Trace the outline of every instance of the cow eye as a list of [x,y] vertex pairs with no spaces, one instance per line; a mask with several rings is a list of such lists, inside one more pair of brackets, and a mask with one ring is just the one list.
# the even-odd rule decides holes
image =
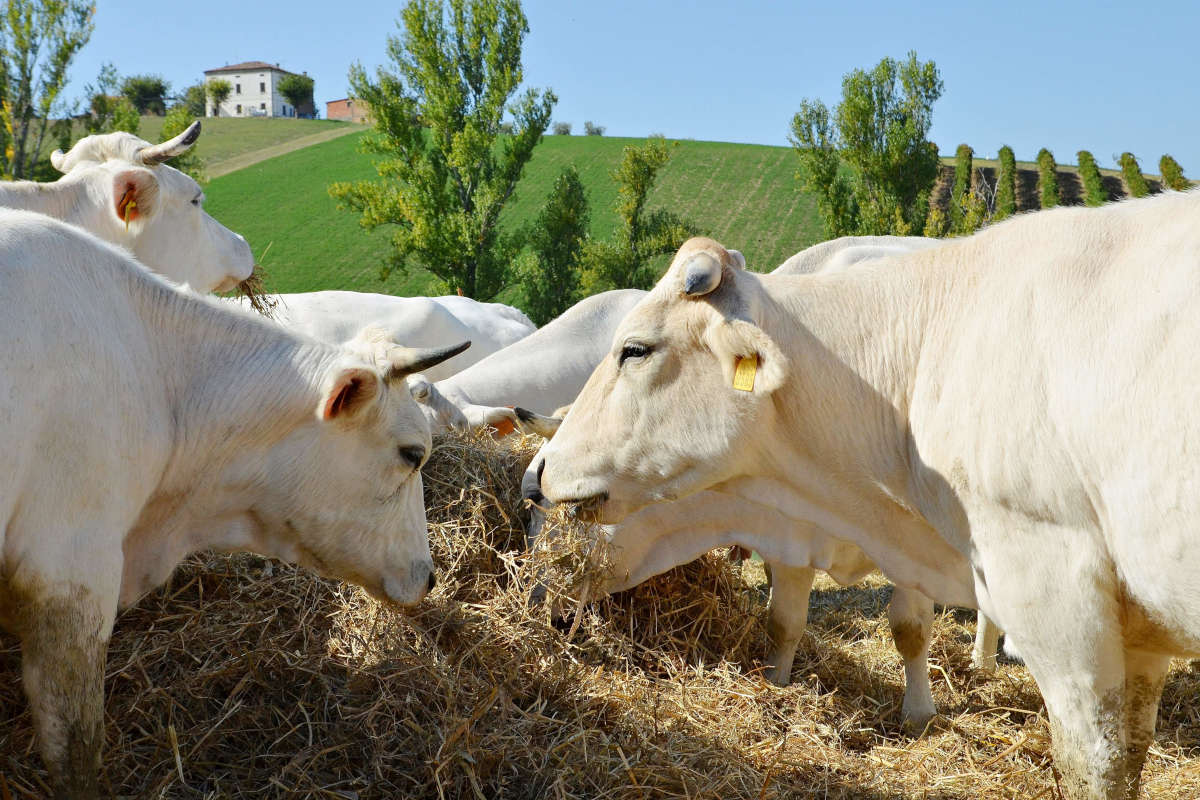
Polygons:
[[203,199],[203,195],[198,195],[192,199],[191,204],[198,207],[200,206]]
[[425,459],[426,451],[423,446],[402,446],[397,449],[401,460],[415,470],[420,468]]
[[623,365],[627,359],[643,358],[651,352],[651,348],[643,344],[637,343],[629,343],[624,346],[621,352],[619,360],[619,364]]

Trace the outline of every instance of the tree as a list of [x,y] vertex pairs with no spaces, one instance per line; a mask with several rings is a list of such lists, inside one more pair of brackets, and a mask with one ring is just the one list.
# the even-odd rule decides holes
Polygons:
[[203,82],[200,82],[187,87],[179,100],[178,105],[186,109],[188,115],[194,118],[205,116],[206,110],[206,94]]
[[[194,121],[195,117],[185,105],[177,105],[168,112],[164,120],[160,137],[162,141],[166,141],[180,134]],[[197,147],[192,147],[181,154],[171,158],[169,165],[187,174],[199,182],[205,182],[207,178],[205,171],[205,161],[197,152]]]
[[[333,184],[329,191],[344,207],[361,213],[361,224],[368,229],[394,224],[389,266],[405,271],[414,258],[441,280],[449,291],[460,290],[469,297],[488,300],[505,288],[511,277],[510,265],[519,248],[519,238],[501,233],[499,215],[513,194],[524,167],[547,128],[556,98],[552,91],[528,90],[507,105],[522,81],[521,46],[529,27],[518,0],[411,0],[402,11],[403,33],[389,38],[388,52],[397,72],[380,69],[372,82],[359,64],[350,71],[351,94],[370,105],[375,132],[364,139],[364,150],[385,157],[376,165],[381,180]],[[513,135],[500,137],[500,126],[507,107],[514,125]]]
[[1128,151],[1120,155],[1119,162],[1130,196],[1134,198],[1146,197],[1149,192],[1149,188],[1138,163],[1134,155]]
[[1107,194],[1104,189],[1102,179],[1093,155],[1089,151],[1081,150],[1077,154],[1080,175],[1084,190],[1084,201],[1086,206],[1097,207],[1104,204],[1107,200]]
[[93,30],[95,6],[84,0],[7,0],[0,22],[0,173],[10,178],[24,178],[30,175],[53,119],[68,116],[60,96],[68,78],[67,71],[76,54],[87,43]]
[[296,111],[296,116],[308,116],[312,114],[315,108],[313,98],[314,80],[307,75],[289,74],[280,79],[277,85],[278,90],[288,102]]
[[606,127],[593,124],[591,121],[585,121],[584,125],[585,131],[585,135],[592,136],[603,136],[606,129]]
[[1054,158],[1048,149],[1042,147],[1037,156],[1037,161],[1039,176],[1038,184],[1041,208],[1046,209],[1059,205],[1061,201],[1057,180],[1057,166]]
[[121,83],[121,93],[137,110],[139,114],[161,116],[166,114],[166,99],[169,92],[169,84],[161,76],[151,75],[136,75],[126,77]]
[[[885,57],[871,71],[855,70],[842,77],[842,99],[832,112],[819,100],[804,100],[792,123],[790,139],[801,161],[800,177],[808,189],[816,191],[828,235],[906,233],[923,229],[929,205],[928,201],[940,164],[936,150],[926,137],[931,123],[932,107],[943,91],[943,83],[933,61],[919,62],[914,51],[902,63]],[[843,177],[843,166],[850,172]]]
[[965,143],[959,145],[956,151],[956,155],[953,186],[949,204],[951,225],[956,234],[965,232],[964,222],[967,214],[967,207],[971,197],[971,178],[973,163],[973,149]]
[[206,83],[207,94],[213,104],[213,116],[219,116],[220,111],[220,107],[228,98],[232,91],[232,85],[226,79],[215,79]]
[[526,297],[525,309],[533,321],[540,326],[556,317],[580,299],[580,283],[579,262],[589,225],[589,210],[584,188],[574,167],[567,165],[559,175],[528,237],[531,252],[524,257],[519,273]]
[[993,218],[998,221],[1012,216],[1015,212],[1015,182],[1016,170],[1015,157],[1012,148],[1006,145],[1000,148],[998,156],[999,164],[999,169]]
[[1170,190],[1181,191],[1190,188],[1191,184],[1184,176],[1182,168],[1172,156],[1163,154],[1159,163],[1160,173],[1165,187]]
[[96,134],[121,131],[137,134],[140,126],[140,117],[137,110],[129,100],[119,93],[120,79],[115,66],[107,62],[101,68],[95,84],[85,86],[85,94],[88,99],[88,115],[84,122],[85,130],[90,134]]
[[571,123],[567,122],[560,122],[562,121],[554,123],[553,128],[553,134],[567,136],[571,135],[572,127]]
[[610,175],[618,185],[618,196],[614,206],[621,223],[610,242],[588,241],[585,245],[582,259],[584,271],[583,281],[586,294],[617,288],[650,288],[659,276],[651,260],[657,256],[673,253],[689,238],[700,232],[697,226],[664,209],[646,210],[646,203],[659,171],[669,160],[670,154],[662,136],[651,136],[643,147],[625,146],[621,165]]

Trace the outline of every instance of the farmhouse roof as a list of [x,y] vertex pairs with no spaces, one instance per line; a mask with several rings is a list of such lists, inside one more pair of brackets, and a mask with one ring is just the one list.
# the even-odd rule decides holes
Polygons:
[[261,61],[249,61],[241,63],[203,71],[205,75],[209,74],[223,72],[245,72],[268,69],[289,74],[295,74],[283,69],[276,64],[272,64]]

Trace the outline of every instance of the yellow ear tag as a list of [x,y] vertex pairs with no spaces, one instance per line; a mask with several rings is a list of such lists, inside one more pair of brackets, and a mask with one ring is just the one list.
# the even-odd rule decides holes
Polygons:
[[753,391],[758,364],[758,358],[756,354],[751,356],[738,358],[735,364],[735,370],[732,384],[735,389],[748,392]]
[[131,215],[131,211],[136,209],[137,205],[135,200],[131,198],[125,206],[124,214],[126,229],[128,233]]

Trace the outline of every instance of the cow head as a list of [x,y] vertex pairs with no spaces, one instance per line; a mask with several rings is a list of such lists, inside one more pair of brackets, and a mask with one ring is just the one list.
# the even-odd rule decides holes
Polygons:
[[386,365],[368,363],[349,350],[325,372],[317,401],[308,419],[266,452],[266,463],[259,466],[270,488],[254,500],[253,515],[267,540],[264,550],[330,576],[354,582],[381,598],[406,606],[420,600],[435,583],[429,548],[420,470],[432,448],[429,426],[404,382],[409,374],[434,365],[467,349],[467,344],[434,350],[389,349]]
[[52,165],[64,174],[59,183],[79,182],[86,187],[87,202],[74,209],[79,217],[66,220],[130,251],[142,263],[165,276],[201,292],[230,290],[251,274],[254,259],[244,238],[221,225],[203,210],[204,195],[198,182],[163,162],[188,150],[199,137],[201,123],[197,121],[181,134],[155,146],[131,134],[121,132],[84,137],[66,153],[55,151],[51,156]]
[[745,271],[742,257],[710,239],[698,238],[686,242],[657,286],[625,318],[616,332],[611,350],[592,375],[545,452],[541,490],[550,501],[577,504],[603,522],[615,522],[649,503],[681,497],[746,472],[763,448],[763,425],[770,425],[776,411],[771,397],[788,376],[788,361],[758,321],[769,302],[757,277]]

